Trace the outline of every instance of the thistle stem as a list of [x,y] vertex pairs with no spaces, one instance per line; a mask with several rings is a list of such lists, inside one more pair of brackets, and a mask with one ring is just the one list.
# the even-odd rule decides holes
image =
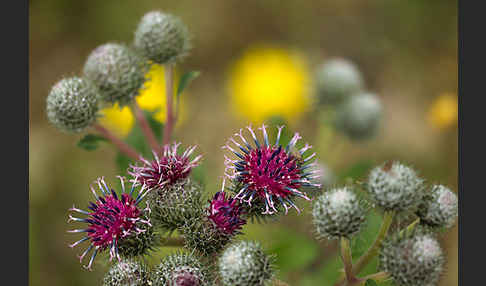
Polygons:
[[343,262],[344,266],[346,279],[348,283],[353,283],[356,279],[353,274],[352,271],[353,266],[352,263],[351,249],[350,248],[349,239],[342,237],[341,240],[341,258]]
[[276,278],[274,278],[272,282],[273,282],[272,285],[277,286],[289,286],[289,284]]
[[151,147],[152,150],[154,150],[158,151],[160,147],[154,133],[150,127],[146,118],[141,109],[135,99],[133,102],[132,108],[138,123],[148,142]]
[[[391,211],[386,211],[383,218],[383,221],[378,234],[373,243],[367,251],[358,259],[357,263],[353,266],[352,271],[354,275],[358,274],[376,255],[378,252],[382,242],[386,235],[392,223],[395,212]],[[343,274],[340,280],[334,286],[339,286],[344,285],[345,279],[346,278]]]
[[174,123],[175,123],[173,112],[173,64],[166,64],[164,68],[164,72],[166,91],[166,108],[167,112],[166,123],[164,127],[163,138],[163,145],[168,144],[171,138]]
[[95,123],[93,126],[97,131],[101,133],[104,137],[111,141],[122,153],[135,160],[135,161],[139,159],[140,156],[138,152],[119,138],[98,123]]
[[387,272],[381,271],[383,272],[379,272],[372,274],[368,275],[358,279],[361,282],[365,282],[369,279],[371,279],[377,281],[383,281],[389,278],[389,274]]
[[174,247],[180,247],[184,246],[184,242],[183,238],[179,237],[170,237],[162,239],[163,246]]

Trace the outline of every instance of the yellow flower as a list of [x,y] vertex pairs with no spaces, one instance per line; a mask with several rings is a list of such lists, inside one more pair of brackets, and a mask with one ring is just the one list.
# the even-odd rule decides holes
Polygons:
[[232,107],[235,113],[256,123],[274,116],[280,116],[290,121],[297,119],[311,107],[311,94],[309,88],[309,72],[305,62],[301,56],[293,52],[278,48],[268,47],[255,47],[246,51],[241,59],[236,61],[230,72],[230,76],[227,87],[229,92]]
[[[166,119],[166,106],[165,87],[164,68],[162,65],[154,64],[146,75],[147,80],[142,88],[141,87],[140,93],[136,98],[136,100],[141,109],[152,112],[156,111],[153,118],[162,123],[164,123]],[[103,126],[120,136],[124,137],[128,135],[132,128],[135,122],[134,116],[131,109],[127,106],[122,109],[119,108],[118,104],[116,104],[111,107],[105,108],[101,110],[102,116],[99,121]],[[183,95],[181,95],[180,100],[178,124],[179,123],[184,120],[186,112],[185,107],[185,100]],[[177,79],[174,82],[174,111],[175,113],[176,103],[175,97],[177,85]]]
[[428,119],[430,124],[435,128],[440,129],[444,129],[449,127],[457,123],[458,113],[458,102],[456,94],[447,93],[443,93],[436,99],[430,108],[428,114]]
[[110,130],[119,136],[124,137],[128,135],[130,131],[134,124],[135,120],[133,115],[129,107],[125,105],[121,110],[117,102],[112,107],[108,107],[101,110],[100,112],[102,116],[99,119],[99,123],[106,128]]

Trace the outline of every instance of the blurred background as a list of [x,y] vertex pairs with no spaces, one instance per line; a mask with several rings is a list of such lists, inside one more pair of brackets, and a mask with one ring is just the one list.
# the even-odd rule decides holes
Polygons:
[[[197,173],[210,195],[219,190],[224,167],[221,147],[234,132],[251,123],[284,121],[292,132],[298,131],[316,150],[319,161],[327,166],[330,184],[343,184],[348,177],[363,178],[373,166],[387,160],[399,160],[412,166],[431,183],[442,183],[457,192],[458,157],[457,126],[457,1],[383,0],[357,1],[344,0],[296,1],[259,0],[165,1],[100,1],[30,0],[30,62],[29,66],[30,116],[29,184],[30,188],[29,243],[30,285],[99,285],[108,265],[99,260],[93,272],[84,271],[76,257],[82,250],[67,247],[76,238],[67,233],[67,209],[74,204],[83,206],[90,198],[88,186],[99,176],[104,176],[113,183],[120,172],[115,161],[117,151],[106,143],[90,153],[75,146],[83,134],[67,135],[54,128],[46,119],[45,101],[51,86],[63,77],[81,74],[85,59],[94,48],[107,42],[132,42],[135,29],[141,17],[150,10],[160,10],[180,16],[191,32],[193,48],[190,55],[176,68],[178,75],[190,70],[201,70],[201,75],[184,92],[181,104],[181,119],[175,131],[175,138],[186,146],[196,144],[205,158]],[[301,214],[291,213],[279,221],[264,225],[250,225],[245,228],[245,238],[260,240],[268,253],[276,254],[278,277],[292,285],[332,285],[339,274],[340,263],[335,242],[317,241],[314,237],[309,204],[303,201]],[[321,63],[336,57],[350,60],[361,71],[366,89],[379,97],[383,106],[383,116],[377,134],[369,140],[357,141],[350,139],[331,128],[327,114],[333,111],[316,104],[313,83],[315,71]],[[439,285],[458,285],[458,237],[457,224],[441,236],[440,240],[447,254],[447,264]],[[111,121],[108,115],[105,124],[121,136],[127,136],[132,126],[130,114],[115,115]],[[358,245],[370,243],[380,223],[379,214],[373,213]],[[150,93],[163,97],[163,87],[154,83]],[[154,262],[171,250],[165,248],[153,256]],[[147,103],[147,110],[157,103]]]

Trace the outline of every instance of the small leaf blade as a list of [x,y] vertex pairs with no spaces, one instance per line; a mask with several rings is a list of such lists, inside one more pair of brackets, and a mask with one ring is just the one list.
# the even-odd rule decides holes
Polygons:
[[101,136],[93,134],[87,134],[82,138],[78,141],[77,146],[84,150],[91,151],[95,150],[99,147],[99,143],[105,141],[107,141],[107,139]]

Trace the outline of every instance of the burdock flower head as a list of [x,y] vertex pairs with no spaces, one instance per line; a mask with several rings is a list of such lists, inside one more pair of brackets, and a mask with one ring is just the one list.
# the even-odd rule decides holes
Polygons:
[[122,194],[118,195],[113,189],[109,188],[103,178],[98,178],[97,184],[101,193],[97,193],[92,186],[91,190],[96,199],[94,203],[90,202],[89,211],[85,211],[74,207],[68,210],[89,216],[86,218],[81,218],[73,217],[70,213],[68,222],[81,222],[89,224],[85,229],[75,229],[67,232],[75,233],[86,232],[87,236],[69,245],[72,248],[85,241],[90,241],[90,245],[82,254],[80,257],[80,263],[86,255],[94,248],[89,264],[85,267],[90,270],[97,253],[101,252],[109,248],[110,257],[110,261],[115,257],[119,260],[121,260],[119,251],[125,241],[148,231],[146,226],[151,226],[150,222],[145,219],[145,213],[148,209],[143,210],[139,208],[139,204],[148,192],[146,188],[142,187],[138,192],[138,196],[132,197],[135,188],[134,184],[129,192],[125,192],[124,181],[123,177],[119,177],[121,182],[122,190]]
[[141,156],[140,160],[142,164],[141,166],[132,165],[128,171],[128,173],[134,177],[132,181],[141,185],[145,185],[149,189],[160,189],[167,185],[172,185],[175,183],[188,177],[192,169],[197,166],[202,157],[200,154],[191,160],[190,156],[193,152],[196,146],[189,147],[181,154],[176,153],[180,144],[181,143],[175,143],[171,145],[168,144],[164,146],[162,155],[160,156],[153,150],[154,160],[150,162]]
[[[210,204],[208,210],[208,217],[219,229],[227,234],[231,235],[237,233],[241,229],[244,224],[246,224],[246,220],[242,219],[241,216],[243,212],[238,203],[235,199],[230,197],[226,199],[226,193],[223,191],[221,191],[216,193],[211,201],[209,201]],[[223,190],[224,188],[224,180],[223,182]]]
[[308,171],[309,167],[315,167],[315,162],[311,163],[316,154],[314,153],[304,158],[304,154],[313,146],[307,144],[297,152],[293,152],[297,142],[301,137],[297,132],[285,148],[279,144],[280,137],[283,126],[278,127],[278,134],[275,144],[271,145],[264,124],[261,129],[264,139],[263,144],[258,140],[255,133],[251,127],[247,127],[253,139],[255,146],[250,145],[243,135],[241,130],[235,136],[241,138],[241,143],[230,137],[230,141],[237,147],[232,147],[229,143],[223,147],[231,151],[238,159],[225,158],[226,174],[237,186],[235,199],[246,202],[251,206],[253,200],[264,203],[265,211],[261,214],[272,214],[278,211],[274,203],[280,203],[285,209],[286,214],[289,208],[294,207],[299,213],[300,211],[292,199],[299,197],[310,200],[301,187],[320,187],[320,185],[310,181],[319,177],[316,170]]

